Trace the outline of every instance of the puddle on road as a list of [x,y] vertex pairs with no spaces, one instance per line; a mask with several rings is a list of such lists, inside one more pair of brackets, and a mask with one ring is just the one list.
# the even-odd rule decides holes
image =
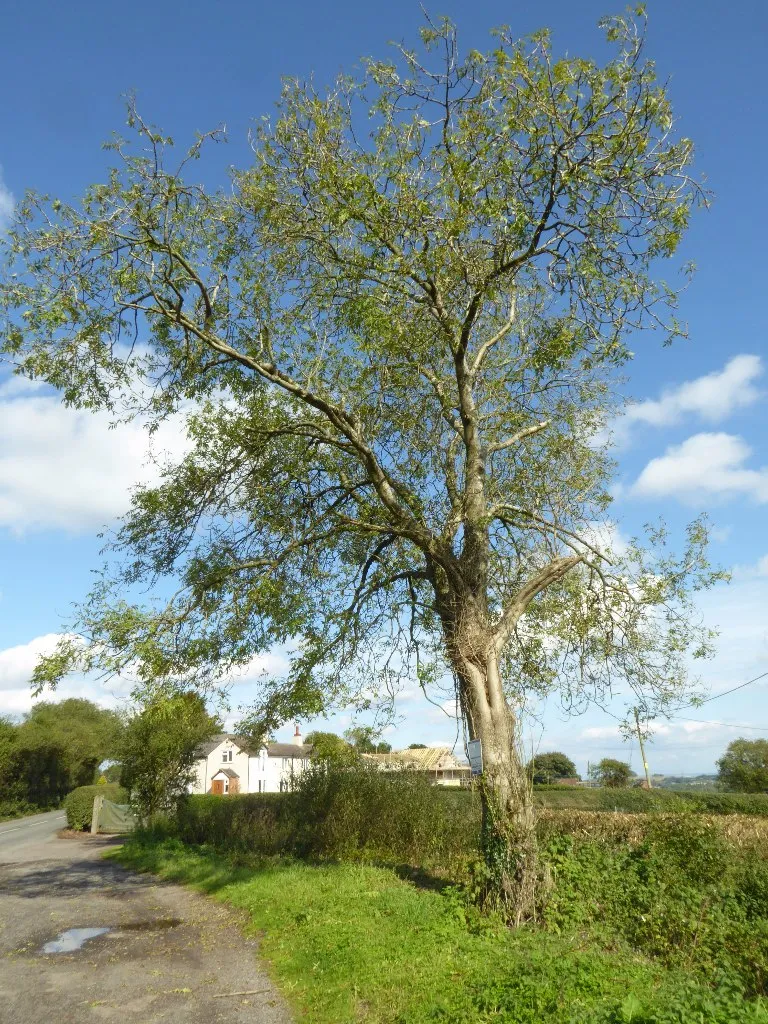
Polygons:
[[141,932],[160,931],[176,927],[183,923],[181,919],[171,918],[135,922],[131,922],[117,926],[94,928],[74,928],[64,931],[53,940],[43,946],[41,952],[47,954],[68,953],[80,950],[87,941],[107,934],[112,938],[119,938],[120,934],[126,932]]
[[77,928],[69,929],[60,934],[56,939],[45,944],[42,948],[42,953],[51,954],[73,952],[81,949],[85,942],[107,933],[111,929],[102,927],[103,928]]

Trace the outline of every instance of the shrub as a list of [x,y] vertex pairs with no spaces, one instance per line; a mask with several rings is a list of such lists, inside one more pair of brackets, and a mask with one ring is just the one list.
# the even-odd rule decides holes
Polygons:
[[[668,1017],[646,1003],[629,1019],[650,1022],[727,1021],[727,1009],[743,997],[765,991],[768,976],[768,818],[727,813],[699,815],[696,802],[674,794],[625,791],[634,813],[607,813],[599,810],[541,809],[538,826],[542,855],[553,883],[542,895],[541,921],[549,930],[574,936],[588,934],[605,948],[633,950],[687,973],[725,978],[730,995],[712,995],[712,1016],[683,1016],[685,1000]],[[480,813],[477,793],[432,787],[422,774],[411,771],[380,772],[365,766],[316,766],[301,777],[293,793],[189,797],[181,803],[175,825],[177,838],[236,855],[289,856],[315,861],[362,861],[419,868],[429,873],[469,881],[465,888],[452,890],[468,911],[472,896],[470,865],[479,853]],[[606,1022],[623,1021],[621,1007]],[[568,791],[546,790],[545,795],[571,796]],[[584,791],[601,798],[601,791]]]
[[554,883],[542,912],[546,925],[559,931],[586,928],[610,945],[619,940],[667,964],[703,974],[722,974],[750,994],[764,993],[768,975],[768,861],[754,855],[742,856],[727,838],[726,829],[713,826],[713,819],[693,814],[650,815],[641,825],[625,819],[626,830],[603,828],[598,836],[574,829],[572,821],[550,819],[548,834],[543,837],[544,855],[551,868]]
[[68,794],[64,801],[68,828],[78,831],[83,831],[89,829],[91,825],[94,797],[101,796],[116,803],[128,803],[128,793],[119,786],[107,783],[79,787]]
[[41,808],[33,805],[24,800],[0,800],[0,821],[12,819],[40,812]]
[[208,843],[225,850],[268,854],[282,853],[313,860],[365,860],[449,871],[476,854],[479,831],[479,801],[473,793],[436,788],[419,772],[404,770],[385,773],[364,765],[317,765],[304,772],[291,793],[216,797],[212,796],[190,797],[182,802],[177,817],[180,838],[193,843]]

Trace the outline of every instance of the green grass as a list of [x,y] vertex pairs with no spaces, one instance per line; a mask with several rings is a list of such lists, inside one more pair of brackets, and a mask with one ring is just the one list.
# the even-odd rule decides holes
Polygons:
[[556,934],[533,929],[508,930],[492,920],[467,911],[457,895],[417,888],[388,869],[352,864],[313,865],[277,859],[239,857],[141,833],[110,854],[127,866],[191,886],[247,912],[248,930],[260,936],[262,957],[270,964],[273,977],[304,1024],[547,1024],[767,1024],[768,1010],[762,1000],[747,1002],[731,984],[706,985],[619,945],[607,949],[584,933]]

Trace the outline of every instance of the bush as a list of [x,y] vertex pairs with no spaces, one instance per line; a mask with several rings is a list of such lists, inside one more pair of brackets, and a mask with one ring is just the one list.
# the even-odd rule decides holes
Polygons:
[[[586,934],[605,949],[640,953],[686,974],[720,979],[717,991],[700,1006],[702,1016],[685,1016],[685,999],[667,1016],[643,1001],[636,1010],[620,1007],[604,1021],[619,1024],[630,1009],[633,1022],[728,1021],[728,1013],[744,996],[765,992],[768,978],[768,820],[730,813],[742,802],[715,793],[718,814],[697,814],[699,801],[661,792],[627,791],[621,794],[584,790],[593,802],[623,797],[633,813],[606,813],[600,810],[544,809],[539,814],[538,833],[546,874],[553,884],[542,888],[541,919],[548,930],[578,939]],[[360,861],[414,868],[456,880],[472,879],[467,869],[479,855],[480,809],[477,793],[432,787],[422,774],[410,771],[383,773],[367,766],[316,766],[303,775],[291,794],[187,797],[180,805],[174,829],[179,839],[240,857],[285,855],[312,861]],[[468,913],[472,898],[472,884],[452,890]],[[573,796],[570,790],[548,789],[537,796]]]
[[41,808],[33,805],[24,800],[0,800],[0,821],[12,819],[24,816],[30,814],[38,813],[47,808]]
[[268,854],[286,854],[312,860],[364,860],[450,871],[477,853],[480,817],[479,800],[475,794],[436,788],[418,772],[404,770],[385,773],[363,765],[316,765],[300,776],[292,793],[228,796],[194,796],[182,801],[176,820],[180,838],[191,843],[209,843],[222,850]]
[[128,802],[129,796],[127,792],[119,786],[107,783],[79,787],[68,794],[64,801],[64,808],[67,815],[67,827],[78,832],[88,830],[91,826],[93,804],[95,796],[101,796],[115,803],[123,804]]
[[696,814],[649,815],[639,836],[606,829],[596,838],[577,833],[570,823],[549,820],[550,832],[544,841],[544,853],[554,880],[542,915],[546,924],[559,932],[585,928],[611,946],[619,939],[645,955],[688,971],[728,978],[749,995],[764,993],[768,979],[768,863],[754,847],[745,856],[726,838],[726,830],[713,827],[712,821]]

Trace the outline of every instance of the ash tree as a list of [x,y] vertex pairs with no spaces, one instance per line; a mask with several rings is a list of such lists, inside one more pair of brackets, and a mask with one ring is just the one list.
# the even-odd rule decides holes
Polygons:
[[[266,724],[351,703],[368,706],[410,676],[426,689],[451,677],[468,736],[484,744],[484,839],[496,897],[519,918],[533,910],[537,874],[532,808],[516,737],[526,698],[553,690],[575,711],[623,686],[649,717],[667,707],[684,685],[684,658],[706,653],[708,640],[691,613],[690,593],[712,582],[703,523],[692,524],[682,556],[667,552],[663,530],[617,554],[596,525],[608,521],[612,465],[599,436],[613,411],[616,376],[630,357],[629,338],[650,327],[666,342],[683,330],[675,319],[676,289],[659,278],[704,194],[689,174],[693,144],[676,134],[668,99],[643,51],[643,14],[604,21],[610,54],[605,63],[553,56],[547,31],[519,41],[500,29],[487,52],[460,53],[452,24],[427,25],[415,50],[397,46],[393,62],[372,60],[322,93],[306,82],[286,81],[276,114],[252,129],[250,162],[217,191],[195,183],[194,161],[219,135],[201,137],[180,161],[171,142],[130,109],[130,138],[113,141],[114,170],[76,205],[27,195],[9,240],[2,345],[20,373],[53,384],[68,404],[145,418],[150,430],[182,411],[188,416],[190,451],[153,486],[139,489],[112,542],[108,571],[81,607],[70,638],[36,670],[36,685],[53,684],[75,665],[114,673],[128,665],[144,679],[195,680],[203,693],[276,642],[294,651],[289,675],[266,686],[258,713]],[[138,606],[123,596],[133,585],[173,581],[174,597]]]

